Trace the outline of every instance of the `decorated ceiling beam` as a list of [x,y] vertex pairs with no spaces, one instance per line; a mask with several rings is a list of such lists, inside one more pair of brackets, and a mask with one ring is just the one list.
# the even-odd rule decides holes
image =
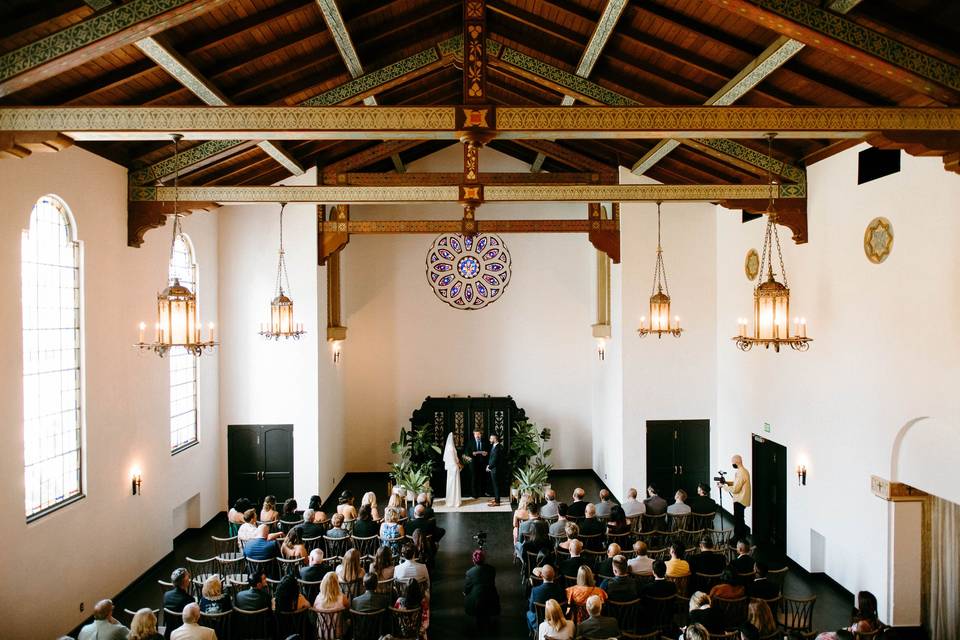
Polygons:
[[[446,185],[458,183],[463,177],[461,173],[448,172],[426,173],[407,173],[399,174],[391,172],[385,173],[358,172],[337,174],[332,184],[348,186],[405,186],[428,185]],[[552,172],[535,175],[528,173],[487,173],[479,172],[478,182],[484,184],[617,184],[616,179],[609,174],[566,172]]]
[[[582,78],[588,78],[609,38],[612,33],[619,18],[627,4],[627,0],[608,0],[593,32],[582,54],[575,73]],[[531,172],[539,172],[546,157],[543,153],[538,153],[531,166]],[[576,97],[565,94],[561,102],[561,106],[570,106],[574,104]]]
[[464,83],[463,88],[464,103],[470,105],[482,105],[488,103],[487,90],[487,57],[485,43],[487,39],[486,26],[486,5],[485,0],[465,0],[463,4],[463,33],[462,37],[463,79]]
[[[443,185],[391,186],[188,186],[178,188],[179,200],[189,202],[214,202],[226,204],[270,202],[305,203],[326,203],[333,202],[350,204],[420,202],[462,202],[461,184]],[[770,192],[767,185],[731,185],[727,184],[707,185],[566,185],[554,184],[522,185],[489,184],[483,187],[483,202],[610,202],[702,201],[711,202],[729,199],[754,199],[766,201]],[[130,190],[130,201],[135,202],[173,202],[176,193],[173,187],[135,187]]]
[[192,19],[218,6],[226,4],[229,0],[131,0],[121,5],[95,14],[86,19],[55,32],[41,39],[0,55],[0,97],[30,86],[55,75]]
[[73,141],[69,138],[56,132],[30,132],[26,133],[0,133],[0,158],[23,158],[37,152],[56,152],[72,145]]
[[[206,78],[185,58],[178,53],[161,36],[146,38],[135,43],[138,49],[151,59],[166,72],[208,105],[215,106],[228,106],[232,104],[225,94]],[[271,141],[260,141],[257,145],[266,153],[293,175],[301,175],[305,172],[296,159],[281,147],[279,143]]]
[[507,106],[478,108],[447,106],[327,107],[181,107],[0,107],[0,132],[60,131],[76,141],[167,140],[172,133],[182,133],[185,139],[203,140],[226,139],[335,139],[459,139],[471,132],[492,131],[497,139],[659,139],[675,137],[724,138],[762,138],[771,131],[783,138],[861,138],[880,131],[951,132],[960,129],[960,108],[934,107],[714,107],[692,106],[641,107],[577,107]]
[[872,30],[834,12],[822,9],[815,4],[802,0],[708,0],[742,18],[836,56],[846,62],[858,65],[942,102],[956,102],[960,93],[960,68],[945,61],[911,47],[888,36]]
[[400,140],[388,140],[341,159],[323,167],[317,173],[323,184],[336,184],[338,174],[346,173],[392,157],[402,152],[420,145],[420,141]]
[[[351,220],[345,223],[348,234],[419,234],[459,233],[462,221],[458,219],[448,220]],[[538,219],[534,220],[477,220],[479,233],[588,233],[597,228],[592,221],[584,219]],[[338,232],[342,226],[339,222],[324,222],[323,232]],[[603,220],[599,228],[605,231],[616,231],[617,227],[614,220]]]

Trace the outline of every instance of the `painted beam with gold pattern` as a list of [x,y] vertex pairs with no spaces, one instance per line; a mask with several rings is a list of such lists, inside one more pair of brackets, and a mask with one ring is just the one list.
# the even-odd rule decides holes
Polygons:
[[[457,184],[462,178],[462,174],[457,172],[439,172],[433,173],[411,172],[400,174],[392,172],[355,172],[337,174],[332,184],[356,186],[404,186]],[[617,180],[609,174],[604,174],[593,172],[544,172],[536,175],[528,173],[491,173],[479,172],[478,182],[484,184],[616,184]]]
[[[462,219],[447,220],[351,220],[346,223],[347,234],[421,234],[460,233]],[[491,220],[483,219],[477,221],[478,231],[482,233],[589,233],[596,228],[590,220],[568,219],[506,220]],[[599,229],[606,231],[616,231],[618,227],[613,220],[603,220]],[[326,222],[323,226],[323,232],[339,232],[341,225],[335,222]]]

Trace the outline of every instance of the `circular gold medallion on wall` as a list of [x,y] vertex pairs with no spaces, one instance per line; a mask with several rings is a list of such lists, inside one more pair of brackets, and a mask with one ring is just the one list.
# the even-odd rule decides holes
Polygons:
[[870,222],[865,231],[863,245],[866,256],[870,262],[877,264],[882,263],[889,255],[892,249],[894,238],[894,233],[890,221],[883,217],[876,217]]
[[747,278],[751,281],[755,280],[758,274],[760,265],[759,255],[755,249],[752,248],[748,250],[745,258],[744,267],[744,271]]

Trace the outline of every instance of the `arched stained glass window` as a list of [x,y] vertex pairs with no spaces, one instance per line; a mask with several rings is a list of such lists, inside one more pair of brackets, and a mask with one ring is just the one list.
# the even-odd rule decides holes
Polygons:
[[[197,357],[180,349],[174,349],[169,353],[170,371],[170,418],[171,450],[175,453],[197,442],[198,438],[197,397],[198,364]],[[197,269],[192,242],[187,235],[181,233],[176,237],[169,267],[169,280],[179,279],[180,284],[190,289],[199,300],[199,293],[197,289]]]
[[48,195],[39,199],[31,212],[29,228],[23,232],[21,244],[23,386],[25,511],[28,521],[38,518],[52,510],[82,496],[82,449],[83,439],[81,325],[81,259],[75,224],[67,206],[58,198]]

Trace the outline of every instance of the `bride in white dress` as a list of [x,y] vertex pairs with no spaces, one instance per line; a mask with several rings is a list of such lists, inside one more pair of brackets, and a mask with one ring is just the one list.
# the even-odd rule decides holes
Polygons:
[[447,472],[447,478],[445,500],[446,507],[460,508],[461,504],[460,471],[462,468],[454,443],[454,437],[452,431],[447,438],[443,456],[444,465]]

